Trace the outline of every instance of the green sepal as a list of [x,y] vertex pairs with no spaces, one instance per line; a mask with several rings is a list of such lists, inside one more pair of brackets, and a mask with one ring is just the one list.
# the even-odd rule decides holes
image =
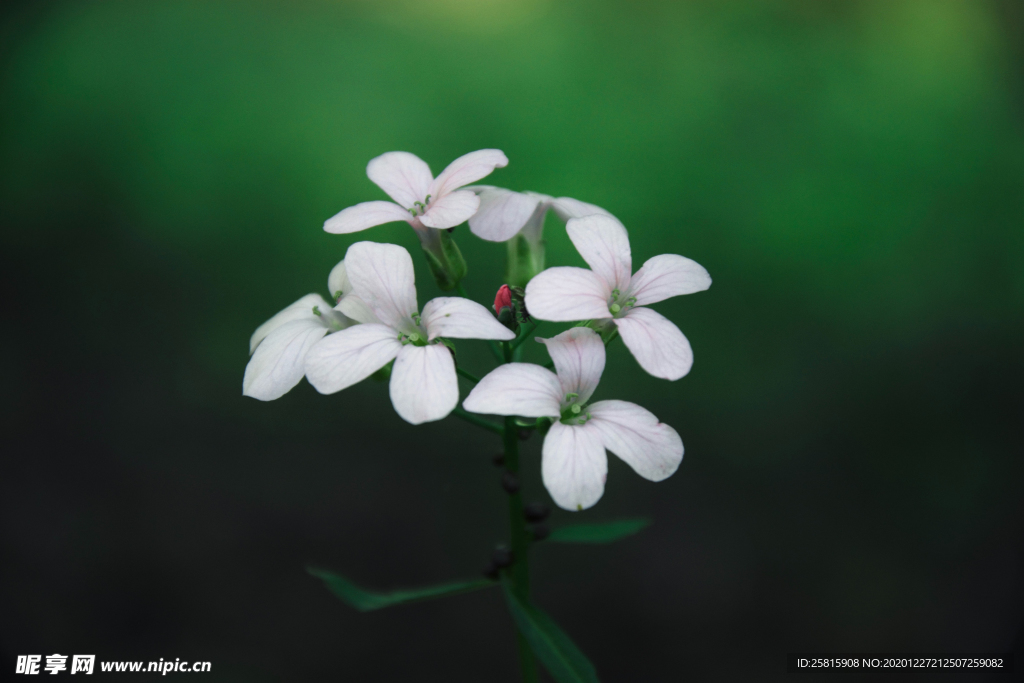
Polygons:
[[480,579],[469,581],[455,582],[419,589],[393,591],[389,593],[376,593],[365,590],[343,577],[322,569],[307,567],[308,573],[323,580],[330,591],[348,605],[362,612],[371,611],[403,603],[442,597],[468,592],[497,585],[495,581],[488,579]]
[[519,631],[529,644],[534,653],[557,683],[597,683],[598,679],[594,666],[565,633],[548,615],[535,606],[516,597],[506,579],[502,584],[509,609]]
[[429,267],[439,288],[445,292],[455,288],[466,275],[468,267],[457,245],[449,232],[443,229],[422,228],[416,230]]
[[506,283],[513,287],[524,287],[536,275],[544,270],[545,260],[545,243],[542,239],[533,244],[521,231],[507,242],[507,252]]
[[389,381],[394,363],[394,359],[370,375],[372,379],[379,382],[385,382]]
[[609,543],[636,534],[651,524],[652,520],[648,518],[637,518],[604,523],[570,525],[554,529],[547,540],[552,542],[587,544],[600,544]]
[[447,229],[440,231],[440,239],[441,249],[448,266],[448,271],[452,280],[456,284],[466,277],[468,270],[468,266],[458,246]]

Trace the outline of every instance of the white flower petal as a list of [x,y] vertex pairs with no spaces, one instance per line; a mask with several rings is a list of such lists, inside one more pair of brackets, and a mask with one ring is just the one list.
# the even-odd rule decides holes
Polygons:
[[672,475],[681,463],[684,451],[683,443],[678,433],[671,427],[658,421],[656,416],[638,405],[624,401],[611,400],[597,402],[586,408],[592,418],[586,426],[598,431],[605,447],[628,464],[641,476],[651,481],[661,481]]
[[426,212],[419,219],[423,225],[431,228],[442,229],[454,227],[464,222],[474,215],[479,208],[480,200],[472,191],[465,190],[450,193],[437,200],[431,200]]
[[557,505],[563,509],[576,511],[592,507],[602,497],[607,476],[607,457],[599,435],[588,424],[581,426],[569,426],[555,421],[545,438],[542,451],[542,476],[545,486]]
[[441,343],[425,346],[405,345],[394,362],[390,383],[390,394],[393,406],[400,417],[413,425],[439,420],[447,416],[457,406],[459,395],[456,371],[450,350]]
[[405,152],[389,152],[373,159],[367,165],[367,176],[403,208],[410,209],[414,207],[414,202],[424,202],[433,179],[430,169],[426,163],[413,154]]
[[334,309],[354,321],[360,323],[379,323],[381,322],[367,304],[352,291],[342,297]]
[[306,354],[305,371],[308,380],[321,394],[331,394],[346,388],[364,379],[391,361],[402,350],[402,345],[397,339],[397,332],[387,325],[370,323],[354,326],[331,335],[317,344]]
[[559,322],[606,318],[612,317],[607,304],[612,291],[606,282],[592,271],[586,269],[573,267],[555,267],[547,269],[530,280],[525,290],[525,304],[530,315],[541,320]]
[[636,297],[636,305],[643,306],[677,296],[703,291],[709,288],[712,281],[706,269],[691,259],[676,254],[663,254],[651,258],[632,276],[628,296]]
[[564,222],[574,218],[581,218],[595,214],[599,215],[612,216],[608,211],[598,206],[567,197],[563,197],[552,200],[552,207],[556,213]]
[[411,329],[413,324],[411,316],[418,312],[412,260],[407,250],[397,245],[368,242],[359,242],[350,246],[346,254],[346,268],[355,293],[373,312],[380,321],[399,330]]
[[676,380],[686,375],[692,366],[693,354],[689,342],[676,325],[658,313],[648,308],[634,308],[623,317],[615,320],[624,342],[642,368],[653,376],[670,380]]
[[510,363],[500,366],[482,378],[463,402],[463,406],[467,411],[484,414],[505,415],[518,415],[524,417],[560,417],[561,384],[555,374],[537,365],[522,363]]
[[459,297],[438,297],[427,303],[423,308],[421,321],[431,341],[439,337],[466,339],[511,340],[515,338],[515,334],[496,320],[493,314],[481,304]]
[[566,403],[585,403],[593,394],[599,382],[605,366],[606,357],[605,346],[600,336],[591,328],[577,327],[565,331],[549,339],[537,339],[546,345],[549,354],[554,362],[562,390],[562,401],[565,402],[564,396],[570,392],[579,394],[577,398]]
[[449,164],[432,183],[430,193],[434,199],[439,199],[459,188],[474,182],[489,175],[494,169],[504,167],[508,164],[508,160],[504,153],[496,149],[485,149],[469,153],[458,158]]
[[393,202],[381,201],[370,201],[361,203],[344,209],[324,223],[324,231],[335,234],[346,234],[361,231],[379,225],[396,221],[404,221],[411,222],[413,217],[409,212]]
[[350,292],[352,287],[347,275],[344,258],[330,272],[328,278],[328,290],[333,297],[337,298],[342,294]]
[[540,196],[515,192],[502,188],[487,187],[473,189],[477,191],[480,202],[479,210],[469,219],[470,230],[477,236],[489,241],[502,242],[512,238],[526,225],[542,201]]
[[593,270],[597,274],[608,283],[610,289],[618,288],[623,293],[629,287],[632,270],[631,251],[627,232],[624,226],[615,218],[607,215],[592,215],[587,217],[570,219],[567,224],[567,233],[580,254]]
[[328,330],[314,316],[313,320],[293,320],[274,329],[257,348],[246,368],[243,380],[243,395],[266,401],[277,399],[296,385],[304,375],[304,362],[310,349],[327,334]]
[[318,294],[310,293],[286,307],[257,328],[250,339],[250,355],[254,352],[259,344],[272,332],[283,325],[296,320],[303,320],[318,321],[317,317],[313,312],[314,305],[322,311],[329,310],[333,307]]

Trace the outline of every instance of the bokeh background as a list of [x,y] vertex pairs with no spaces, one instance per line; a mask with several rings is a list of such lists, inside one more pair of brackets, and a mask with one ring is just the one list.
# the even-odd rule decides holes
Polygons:
[[[591,512],[555,512],[554,524],[650,514],[654,527],[614,547],[540,546],[533,555],[535,599],[564,626],[608,681],[782,680],[789,651],[1019,651],[1024,610],[1024,12],[1020,3],[929,0],[718,2],[499,0],[196,2],[6,2],[0,31],[0,279],[4,300],[0,387],[0,651],[6,676],[17,654],[94,653],[101,659],[209,659],[217,681],[515,681],[513,628],[496,590],[359,615],[334,598],[303,567],[316,563],[377,589],[476,576],[508,527],[492,438],[454,419],[414,428],[394,415],[384,386],[371,381],[326,398],[304,383],[279,401],[262,403],[240,396],[249,335],[259,323],[306,292],[326,292],[326,273],[359,238],[403,244],[415,255],[421,304],[438,294],[407,225],[395,224],[350,237],[324,234],[322,221],[348,205],[385,196],[364,175],[367,160],[388,150],[412,150],[438,171],[463,152],[497,146],[512,160],[489,183],[582,199],[608,208],[628,225],[636,264],[664,252],[685,254],[709,268],[712,289],[655,306],[686,332],[697,356],[692,374],[674,384],[646,376],[621,346],[611,356],[598,396],[640,402],[680,432],[688,451],[672,479],[651,485],[613,457],[605,497]],[[470,263],[467,290],[486,303],[501,283],[503,246],[479,241],[463,227],[454,233]],[[549,264],[583,264],[554,217],[547,224]],[[523,446],[526,499],[544,500],[536,437]],[[487,371],[486,348],[473,342],[458,345],[470,370]]]

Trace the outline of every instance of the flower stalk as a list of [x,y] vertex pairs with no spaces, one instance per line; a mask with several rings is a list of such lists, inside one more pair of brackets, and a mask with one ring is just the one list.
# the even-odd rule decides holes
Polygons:
[[[507,573],[514,594],[525,603],[529,603],[529,578],[528,553],[530,538],[525,522],[524,508],[521,493],[518,491],[508,495],[511,546],[513,562]],[[517,478],[519,469],[518,456],[519,441],[518,430],[513,417],[506,417],[503,436],[505,470]],[[538,679],[536,663],[530,646],[518,628],[516,632],[523,682],[528,683],[536,683]]]

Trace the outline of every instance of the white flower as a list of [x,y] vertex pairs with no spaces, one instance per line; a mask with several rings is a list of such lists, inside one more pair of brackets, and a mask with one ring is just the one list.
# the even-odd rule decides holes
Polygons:
[[[243,395],[266,401],[277,399],[298,384],[303,377],[305,358],[310,348],[328,334],[351,326],[356,322],[335,309],[318,294],[308,294],[279,312],[255,331],[250,340],[250,359],[243,378]],[[328,277],[328,289],[337,300],[351,291],[343,260],[334,267]]]
[[675,324],[645,306],[675,296],[706,290],[711,284],[711,278],[703,267],[688,258],[672,254],[663,254],[647,260],[641,269],[632,275],[632,259],[626,228],[616,219],[606,214],[568,220],[567,229],[570,238],[591,270],[573,267],[553,267],[539,274],[528,283],[525,293],[525,302],[530,315],[541,320],[566,321],[609,319],[616,326],[624,342],[643,369],[657,377],[673,380],[686,376],[692,366],[693,356],[689,342]]
[[509,159],[498,149],[485,149],[469,153],[455,160],[435,179],[426,163],[413,154],[406,152],[389,152],[371,160],[367,167],[367,176],[391,197],[395,202],[377,201],[364,202],[345,209],[325,222],[324,228],[327,232],[339,234],[356,232],[385,223],[403,220],[408,222],[415,228],[451,228],[465,221],[477,211],[480,201],[473,191],[458,189],[489,175],[494,169],[506,166]]
[[596,214],[609,215],[607,211],[598,206],[567,197],[556,198],[542,194],[530,192],[519,192],[491,186],[475,186],[467,189],[475,191],[480,200],[479,210],[469,219],[470,230],[477,236],[489,241],[504,242],[521,232],[530,242],[539,240],[547,211],[552,208],[563,221]]
[[342,297],[336,308],[361,324],[331,335],[313,346],[306,356],[305,370],[308,381],[321,393],[331,394],[359,382],[394,359],[390,382],[390,396],[396,412],[406,421],[415,424],[442,419],[454,409],[459,399],[456,371],[451,351],[439,338],[464,338],[510,340],[516,336],[498,321],[484,306],[464,298],[444,297],[432,299],[419,313],[411,256],[402,246],[359,241],[348,248],[345,261],[353,292]]
[[555,420],[544,440],[542,452],[542,475],[545,486],[556,503],[566,510],[581,510],[593,506],[602,496],[607,473],[606,448],[627,463],[641,476],[652,481],[661,481],[675,472],[683,457],[683,444],[677,432],[640,406],[623,401],[609,400],[587,404],[598,384],[605,365],[605,349],[599,335],[589,328],[576,327],[541,342],[545,343],[554,362],[557,374],[534,364],[512,363],[501,366],[483,378],[464,401],[464,409],[477,413],[531,417],[549,417]]

